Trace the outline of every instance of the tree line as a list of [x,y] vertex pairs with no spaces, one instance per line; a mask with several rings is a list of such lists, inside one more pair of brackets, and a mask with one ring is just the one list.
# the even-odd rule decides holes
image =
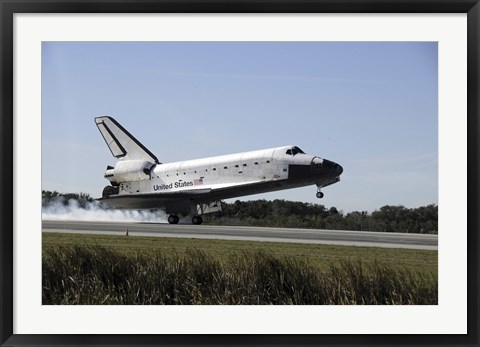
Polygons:
[[[241,201],[237,200],[233,203],[222,202],[222,211],[204,216],[204,224],[233,225],[245,225],[275,227],[306,228],[343,230],[392,232],[438,234],[438,205],[432,204],[416,208],[409,208],[399,205],[387,205],[370,213],[366,211],[356,211],[345,213],[334,207],[327,208],[323,205],[310,203],[282,200],[269,201],[265,200]],[[86,193],[65,193],[53,192],[43,190],[42,195],[42,204],[45,206],[55,201],[67,205],[72,199],[77,201],[79,207],[84,208],[89,203],[95,201]]]
[[322,229],[368,231],[415,233],[436,234],[438,230],[438,205],[432,204],[416,208],[407,208],[401,205],[397,206],[387,205],[371,213],[364,211],[355,211],[344,214],[335,207],[327,208],[323,205],[309,203],[280,200],[266,201],[268,200],[241,201],[237,200],[233,203],[222,203],[222,211],[204,218],[205,223],[216,224],[241,225],[248,225],[280,227],[315,228]]
[[64,205],[68,205],[70,200],[75,200],[78,204],[79,207],[84,208],[86,207],[87,203],[90,203],[94,201],[94,199],[90,197],[90,195],[86,193],[60,193],[56,191],[50,191],[42,190],[42,206],[47,206],[53,203],[60,203]]

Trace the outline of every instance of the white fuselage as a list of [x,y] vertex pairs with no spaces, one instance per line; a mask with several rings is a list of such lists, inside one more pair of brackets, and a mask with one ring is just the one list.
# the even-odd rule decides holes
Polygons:
[[309,165],[315,157],[311,155],[298,153],[294,156],[284,153],[293,146],[285,146],[275,148],[207,158],[155,165],[149,175],[143,175],[143,179],[120,183],[119,188],[119,195],[126,194],[147,193],[162,193],[188,190],[212,188],[214,189],[256,183],[286,180],[289,174],[289,165],[293,164],[304,165]]

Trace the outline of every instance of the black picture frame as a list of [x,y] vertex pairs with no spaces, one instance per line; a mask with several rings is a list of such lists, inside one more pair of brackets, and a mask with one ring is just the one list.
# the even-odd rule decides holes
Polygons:
[[[152,0],[93,0],[77,1],[55,0],[24,1],[0,0],[1,36],[1,69],[0,88],[2,96],[1,115],[1,135],[0,186],[1,195],[0,218],[2,227],[0,233],[0,345],[5,346],[52,346],[56,345],[81,346],[131,345],[136,346],[157,345],[161,346],[220,345],[243,346],[289,345],[356,346],[370,345],[421,346],[479,346],[480,337],[479,330],[479,241],[479,176],[478,167],[479,159],[479,108],[480,88],[479,58],[480,8],[479,0],[269,0],[234,1]],[[231,335],[18,335],[13,334],[13,211],[13,180],[13,69],[13,17],[15,13],[343,13],[467,13],[468,73],[468,130],[467,135],[468,155],[468,288],[468,333],[464,335]]]

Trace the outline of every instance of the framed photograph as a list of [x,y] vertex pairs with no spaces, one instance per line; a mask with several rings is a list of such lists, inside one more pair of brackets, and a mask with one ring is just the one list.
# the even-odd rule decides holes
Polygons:
[[[347,345],[424,345],[479,346],[478,256],[479,40],[479,1],[417,2],[392,1],[234,2],[37,1],[32,3],[0,0],[2,24],[1,79],[2,102],[1,209],[1,318],[0,343],[6,346],[29,345]],[[128,221],[164,223],[163,237],[173,238],[163,248],[204,238],[203,248],[217,254],[230,253],[185,225],[202,225],[202,216],[224,209],[224,213],[206,222],[232,225],[223,200],[252,193],[270,193],[266,198],[277,202],[274,209],[286,209],[281,200],[304,201],[298,206],[314,208],[321,197],[323,219],[302,218],[292,213],[281,221],[295,230],[249,235],[222,234],[220,238],[238,241],[227,246],[241,248],[239,240],[272,242],[268,252],[286,254],[285,258],[266,258],[274,271],[288,265],[294,270],[278,275],[290,296],[282,301],[276,297],[255,301],[234,294],[234,275],[206,269],[218,263],[202,254],[197,272],[210,273],[185,286],[195,291],[194,300],[183,299],[181,285],[161,300],[146,297],[140,287],[126,281],[123,292],[108,293],[63,271],[73,258],[54,247],[64,241],[71,252],[93,251],[76,257],[84,267],[121,253],[109,253],[88,222],[108,219],[101,227],[118,236],[115,247],[124,250],[111,267],[130,269],[140,281],[158,291],[164,275],[149,279],[147,266],[174,258],[129,256],[134,236],[149,236],[148,223],[137,228]],[[308,279],[315,266],[302,261],[317,239],[307,228],[337,229],[317,252],[317,258],[341,258],[352,273],[348,289],[334,278],[339,267],[322,268],[322,277],[338,284],[335,300],[318,294]],[[396,276],[403,278],[385,300],[360,298],[354,283],[365,289],[364,280],[378,289]],[[368,246],[386,250],[401,247],[412,264],[377,264],[377,254]],[[375,276],[357,277],[355,261],[364,257],[380,272]],[[230,260],[230,266],[257,273],[246,248],[243,259]],[[84,228],[81,236],[60,237],[50,231]],[[212,273],[226,285],[209,298],[215,289],[208,281]],[[284,277],[301,274],[302,294]],[[96,275],[118,284],[121,279],[101,268]],[[366,238],[357,241],[343,230],[358,230]],[[378,219],[381,214],[395,214],[395,224]],[[127,214],[107,206],[144,210]],[[266,280],[264,290],[274,292],[276,283]],[[409,280],[415,288],[401,292],[401,285]],[[289,238],[299,245],[295,250],[285,248]],[[247,176],[262,176],[260,184]],[[278,259],[291,259],[285,266]],[[238,154],[205,158],[210,155]]]

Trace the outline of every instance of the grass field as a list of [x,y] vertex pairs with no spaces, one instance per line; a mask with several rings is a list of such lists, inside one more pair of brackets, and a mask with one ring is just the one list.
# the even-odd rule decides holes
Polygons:
[[278,243],[171,238],[159,238],[49,233],[43,233],[43,304],[437,304],[437,251],[284,243]]

